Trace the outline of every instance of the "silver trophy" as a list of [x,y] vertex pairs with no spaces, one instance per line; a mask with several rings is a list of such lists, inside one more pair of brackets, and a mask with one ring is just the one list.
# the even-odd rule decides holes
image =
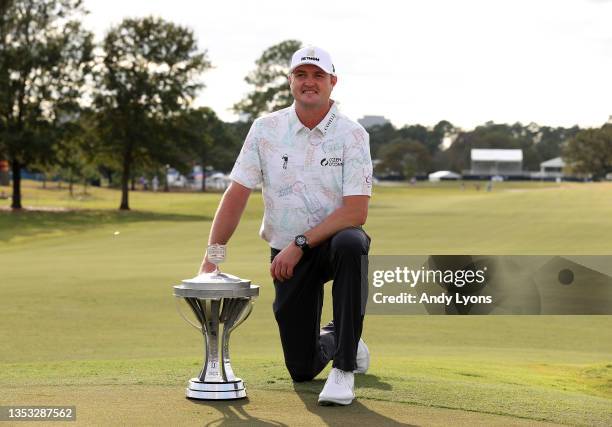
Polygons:
[[235,375],[230,363],[229,348],[229,339],[232,331],[248,318],[252,310],[252,298],[259,296],[259,287],[246,280],[219,271],[218,266],[225,258],[225,245],[209,245],[207,253],[207,259],[217,267],[213,273],[205,273],[188,280],[183,280],[181,284],[173,287],[175,297],[184,299],[194,313],[197,324],[185,317],[179,309],[179,314],[189,323],[203,333],[205,344],[205,362],[199,376],[190,380],[185,396],[192,399],[213,400],[238,399],[246,397],[246,389],[243,381]]

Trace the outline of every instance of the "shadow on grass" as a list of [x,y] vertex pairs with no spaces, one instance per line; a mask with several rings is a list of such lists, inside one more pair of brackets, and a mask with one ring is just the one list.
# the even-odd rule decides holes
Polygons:
[[[294,390],[298,396],[303,402],[307,410],[319,417],[327,425],[332,427],[337,426],[344,426],[354,424],[381,426],[409,426],[407,424],[396,421],[381,414],[373,411],[360,403],[356,398],[351,405],[345,406],[322,406],[318,405],[318,395],[325,384],[325,380],[315,380],[310,382],[300,383],[293,383]],[[366,385],[372,388],[379,388],[387,390],[391,389],[391,385],[379,381],[377,377],[370,375],[356,377],[356,387]]]
[[[299,383],[293,383],[293,387],[296,394],[303,403],[306,410],[321,419],[322,423],[331,427],[357,424],[379,426],[408,426],[408,424],[401,423],[374,411],[361,404],[357,399],[350,406],[342,407],[318,406],[318,395],[324,384],[325,380],[314,380],[309,382]],[[286,426],[289,425],[278,421],[255,417],[249,411],[248,405],[251,403],[248,398],[237,400],[203,401],[188,399],[195,404],[213,408],[221,413],[221,417],[206,423],[205,426],[230,426],[234,425],[273,426]],[[357,386],[366,386],[371,388],[392,389],[389,384],[379,381],[377,376],[365,375],[359,378]],[[295,408],[296,421],[299,421],[299,409]]]
[[364,375],[360,375],[356,376],[356,387],[371,388],[375,389],[388,391],[392,390],[391,384],[382,381],[375,375],[366,374]]
[[25,211],[0,211],[0,242],[6,242],[15,237],[28,237],[55,231],[78,231],[98,226],[113,224],[125,224],[142,222],[165,221],[173,222],[188,221],[210,221],[212,217],[204,215],[161,213],[145,211],[90,210],[44,211]]
[[189,400],[195,404],[214,408],[222,414],[221,418],[216,419],[205,424],[205,426],[231,426],[235,425],[262,426],[268,426],[287,427],[288,425],[280,422],[258,418],[253,416],[247,412],[246,407],[250,402],[248,397],[243,399],[235,400],[207,401]]

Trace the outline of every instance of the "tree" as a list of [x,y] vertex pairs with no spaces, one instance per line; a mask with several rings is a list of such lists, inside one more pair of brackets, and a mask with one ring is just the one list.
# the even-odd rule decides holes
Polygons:
[[[193,154],[197,160],[202,166],[204,174],[207,166],[218,168],[220,164],[223,164],[221,157],[225,157],[226,153],[230,154],[232,163],[235,158],[235,153],[233,149],[237,145],[228,131],[225,125],[216,115],[212,109],[206,107],[202,107],[197,109],[187,111],[179,117],[176,123],[176,133],[177,137],[183,140],[185,144],[189,146],[189,155]],[[203,177],[201,190],[206,192],[206,185],[205,174]]]
[[288,81],[288,76],[292,54],[303,46],[299,40],[286,40],[265,50],[256,63],[257,68],[246,76],[245,81],[254,88],[246,97],[233,106],[235,113],[244,114],[250,122],[265,113],[288,107],[293,102]]
[[379,158],[379,151],[381,147],[398,137],[397,131],[391,123],[386,123],[382,125],[375,125],[368,128],[367,131],[370,137],[370,147],[371,153],[373,158]]
[[90,112],[84,110],[77,120],[66,125],[54,146],[54,155],[55,165],[58,169],[59,174],[64,180],[68,181],[70,197],[74,196],[73,189],[74,183],[78,180],[83,182],[85,189],[87,184],[87,180],[97,176],[96,168],[94,164],[95,152],[94,115]]
[[457,129],[450,122],[445,120],[440,120],[434,127],[428,136],[427,146],[431,154],[434,155],[440,151],[440,147],[446,137],[453,137],[457,133]]
[[197,79],[198,75],[211,66],[204,51],[199,51],[195,37],[191,30],[159,18],[149,17],[140,19],[126,19],[107,33],[103,43],[105,54],[103,68],[99,77],[100,90],[96,97],[96,105],[100,111],[99,129],[104,139],[106,151],[120,163],[122,192],[120,210],[129,210],[129,182],[135,164],[145,162],[165,164],[178,158],[178,151],[171,130],[173,117],[188,108],[198,90],[203,86]]
[[2,0],[0,4],[0,150],[5,152],[11,165],[13,177],[12,209],[21,209],[21,171],[30,164],[47,162],[52,158],[53,144],[57,139],[57,131],[79,111],[79,104],[92,64],[93,35],[82,29],[78,19],[85,13],[80,0]]
[[431,166],[431,157],[427,149],[421,142],[408,139],[396,139],[381,147],[379,153],[379,158],[380,162],[376,167],[377,174],[382,175],[388,175],[406,178],[410,178],[418,174],[424,174],[428,172]]
[[232,123],[222,122],[224,140],[218,140],[212,145],[209,157],[211,166],[217,170],[228,172],[232,169],[248,133],[250,127],[249,123],[237,121]]
[[383,125],[376,125],[372,126],[367,129],[370,136],[370,146],[373,157],[378,158],[379,149],[386,144],[396,139],[400,139],[417,141],[426,147],[429,152],[430,156],[436,156],[440,151],[440,146],[446,136],[454,135],[457,131],[451,123],[445,120],[441,120],[431,130],[424,126],[418,124],[414,125],[408,125],[396,130],[390,122]]
[[558,127],[556,128],[545,126],[538,129],[537,134],[533,137],[536,141],[536,146],[535,146],[541,160],[543,161],[562,156],[562,147],[581,130],[576,126],[569,128]]
[[569,165],[569,169],[575,173],[588,174],[592,174],[596,180],[604,178],[606,174],[612,172],[612,125],[607,124],[599,129],[586,129],[577,133],[574,138],[570,139],[563,152],[563,157]]

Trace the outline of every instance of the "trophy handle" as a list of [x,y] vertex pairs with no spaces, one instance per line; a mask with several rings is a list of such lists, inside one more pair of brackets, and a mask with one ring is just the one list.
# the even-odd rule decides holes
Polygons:
[[[199,331],[202,332],[202,327],[197,325],[187,318],[183,313],[180,307],[179,300],[183,297],[175,297],[175,305],[176,309],[179,314],[186,322]],[[184,299],[188,304],[202,325],[203,319],[200,318],[200,314],[196,308],[192,306],[192,302],[190,298],[184,298]]]
[[221,316],[224,322],[224,326],[222,338],[222,357],[224,378],[229,381],[235,381],[236,379],[235,375],[231,367],[229,352],[229,341],[231,332],[239,326],[250,314],[252,310],[252,304],[250,299],[237,298],[224,301],[224,304]]
[[234,324],[230,329],[229,332],[231,332],[247,319],[250,315],[252,311],[253,307],[253,304],[251,300],[249,300],[247,309],[244,310],[241,317],[238,321],[237,320]]

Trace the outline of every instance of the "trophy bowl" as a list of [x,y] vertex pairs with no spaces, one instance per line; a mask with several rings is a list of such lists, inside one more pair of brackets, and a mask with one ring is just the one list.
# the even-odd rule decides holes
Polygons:
[[252,285],[250,281],[217,271],[210,273],[205,273],[188,280],[183,280],[181,284],[173,287],[175,298],[184,300],[192,310],[197,323],[192,322],[179,310],[180,315],[203,334],[204,342],[204,365],[198,377],[191,379],[186,390],[186,398],[205,400],[217,400],[238,399],[246,397],[246,388],[241,378],[237,378],[230,363],[229,342],[231,332],[247,319],[252,310],[252,300],[259,295],[259,286]]

